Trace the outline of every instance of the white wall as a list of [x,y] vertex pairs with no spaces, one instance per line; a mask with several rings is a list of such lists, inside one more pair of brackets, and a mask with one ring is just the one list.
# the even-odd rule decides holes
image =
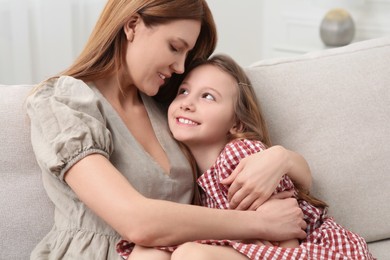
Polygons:
[[[229,54],[243,66],[247,66],[260,59],[301,54],[306,52],[325,48],[319,37],[319,26],[322,18],[329,9],[341,4],[349,10],[354,18],[357,27],[355,41],[390,35],[390,0],[235,0],[207,0],[216,20],[219,38],[216,52],[221,52]],[[0,84],[36,83],[66,68],[74,59],[81,50],[87,39],[97,18],[101,11],[106,0],[0,0]]]
[[90,33],[91,29],[104,5],[105,0],[0,0],[0,84],[29,84],[36,83],[59,72],[69,66],[74,59],[81,50]]
[[328,48],[322,42],[319,34],[319,30],[322,19],[329,10],[335,8],[340,7],[348,10],[354,20],[356,29],[354,42],[373,38],[386,36],[390,36],[390,0],[264,0],[264,8],[263,41],[261,47],[261,54],[262,58],[268,58],[282,56],[300,55],[309,51]]
[[263,0],[244,0],[240,1],[236,0],[207,0],[210,8],[214,16],[215,21],[217,25],[218,35],[218,39],[219,39],[216,52],[222,52],[228,54],[238,61],[243,66],[248,65],[261,58],[261,48],[263,37],[262,27],[263,23]]
[[358,41],[385,36],[390,36],[390,0],[245,0],[241,1],[233,0],[207,0],[214,14],[218,27],[220,39],[217,49],[220,52],[225,52],[233,56],[243,66],[249,65],[255,61],[267,58],[298,55],[311,51],[328,48],[322,42],[319,34],[319,30],[322,19],[330,9],[340,7],[348,10],[355,22],[356,31],[354,41]]

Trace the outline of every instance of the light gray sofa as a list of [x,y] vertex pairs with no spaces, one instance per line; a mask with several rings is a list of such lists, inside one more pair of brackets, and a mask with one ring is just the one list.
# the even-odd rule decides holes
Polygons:
[[[313,193],[329,203],[330,211],[337,221],[349,229],[362,235],[368,242],[373,255],[379,259],[390,259],[390,62],[390,37],[360,42],[344,47],[315,52],[292,58],[265,60],[246,68],[256,90],[269,124],[274,143],[283,145],[304,155],[311,167],[314,179]],[[46,195],[41,182],[40,171],[35,161],[29,139],[29,124],[24,108],[24,100],[32,86],[0,86],[0,121],[1,125],[0,168],[0,259],[29,259],[29,253],[37,242],[44,236],[51,227],[53,217],[53,207]]]

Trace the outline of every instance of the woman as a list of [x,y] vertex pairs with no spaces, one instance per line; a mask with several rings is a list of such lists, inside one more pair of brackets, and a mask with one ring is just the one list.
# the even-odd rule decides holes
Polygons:
[[[32,253],[31,259],[118,259],[114,244],[122,238],[143,246],[173,245],[199,239],[216,238],[243,239],[256,237],[271,240],[280,240],[305,237],[303,215],[294,199],[276,200],[264,203],[259,211],[226,211],[187,205],[192,201],[194,184],[190,166],[182,152],[169,134],[164,108],[175,95],[181,76],[195,58],[205,59],[213,52],[216,42],[215,24],[205,0],[142,0],[109,0],[106,5],[85,48],[72,66],[60,75],[43,82],[29,98],[27,104],[28,113],[31,120],[32,143],[37,160],[43,172],[43,180],[48,194],[55,205],[55,223],[52,230],[37,246]],[[311,175],[307,164],[301,156],[285,149],[270,149],[269,153],[255,155],[239,165],[240,174],[230,187],[231,208],[258,208],[269,196],[285,172],[308,189],[311,182]]]

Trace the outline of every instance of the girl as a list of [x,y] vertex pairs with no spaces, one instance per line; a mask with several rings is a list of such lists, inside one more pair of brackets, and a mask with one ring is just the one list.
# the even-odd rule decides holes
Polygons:
[[[222,181],[229,176],[240,161],[249,155],[270,147],[271,143],[263,116],[254,91],[249,80],[242,69],[230,57],[218,55],[196,66],[189,74],[179,88],[177,97],[171,104],[168,111],[168,120],[171,131],[175,139],[183,143],[190,151],[196,163],[200,176],[197,181],[201,189],[201,203],[207,207],[228,209],[227,188]],[[283,259],[287,258],[304,259],[372,259],[364,239],[340,226],[330,217],[326,216],[326,204],[310,195],[302,189],[295,186],[289,177],[285,175],[274,193],[290,190],[297,190],[296,197],[305,215],[305,219],[308,224],[307,231],[308,237],[299,244],[286,244],[295,248],[282,248],[267,244],[261,245],[251,244],[229,241],[229,245],[251,259]],[[190,247],[203,247],[199,244],[193,243]]]
[[[200,175],[196,182],[201,187],[200,200],[202,205],[212,208],[229,209],[227,190],[224,180],[229,177],[240,161],[252,154],[267,149],[271,144],[266,125],[259,106],[253,89],[249,80],[243,71],[230,57],[218,55],[207,61],[199,63],[192,69],[184,80],[179,89],[176,97],[169,107],[168,114],[168,120],[171,132],[176,139],[185,145]],[[171,259],[212,259],[217,253],[223,259],[373,259],[363,238],[345,229],[326,215],[326,204],[310,195],[302,189],[293,184],[290,178],[284,175],[274,193],[276,195],[285,191],[294,191],[294,195],[303,211],[307,224],[307,239],[278,242],[256,241],[212,240],[203,240],[185,244],[177,248],[171,247],[162,249],[174,251]]]

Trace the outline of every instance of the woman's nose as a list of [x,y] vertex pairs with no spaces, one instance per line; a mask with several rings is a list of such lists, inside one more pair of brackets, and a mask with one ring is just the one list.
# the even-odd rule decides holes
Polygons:
[[178,58],[177,60],[172,63],[171,68],[174,72],[174,73],[179,74],[183,74],[185,70],[185,63],[186,57],[184,54],[183,56]]

